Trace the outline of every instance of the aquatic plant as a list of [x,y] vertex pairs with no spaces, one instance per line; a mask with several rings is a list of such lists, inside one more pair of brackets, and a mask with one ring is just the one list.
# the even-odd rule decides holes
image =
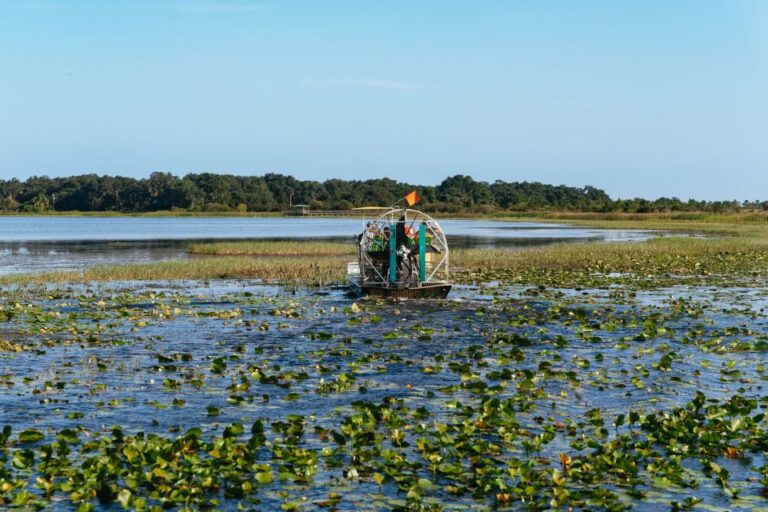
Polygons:
[[0,501],[4,507],[82,510],[116,507],[138,510],[236,509],[451,510],[456,508],[636,510],[686,510],[701,504],[727,509],[763,507],[768,445],[765,392],[763,289],[682,289],[617,294],[607,291],[581,292],[495,285],[458,290],[460,300],[401,304],[371,301],[350,302],[341,292],[294,291],[241,282],[153,283],[9,289],[0,312],[0,335],[14,350],[0,352],[0,406],[5,413],[0,431]]

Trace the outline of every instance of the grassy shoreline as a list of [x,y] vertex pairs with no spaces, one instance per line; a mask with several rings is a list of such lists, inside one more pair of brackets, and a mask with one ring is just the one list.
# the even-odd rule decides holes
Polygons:
[[245,241],[202,243],[192,244],[187,251],[191,254],[196,255],[221,256],[283,256],[287,257],[304,256],[351,256],[356,254],[355,245],[351,243],[311,241],[277,241],[261,240],[259,241]]
[[[455,283],[478,285],[490,282],[537,286],[606,288],[617,284],[638,287],[664,286],[689,283],[705,283],[727,286],[745,279],[762,279],[768,276],[768,238],[743,234],[717,238],[663,237],[641,242],[570,242],[538,247],[507,249],[458,249],[451,252],[451,267]],[[92,267],[84,270],[0,276],[0,285],[15,284],[78,283],[105,281],[197,280],[226,279],[258,279],[266,282],[310,286],[338,284],[345,282],[345,263],[354,258],[354,245],[340,242],[305,242],[262,241],[194,244],[188,260]]]
[[539,285],[568,288],[608,288],[615,285],[643,288],[689,284],[705,284],[721,286],[730,286],[748,281],[763,280],[768,274],[768,239],[747,237],[705,238],[681,237],[662,237],[640,242],[621,243],[599,242],[564,243],[518,250],[485,250],[471,249],[458,252],[454,261],[459,270],[456,274],[457,282],[472,284],[495,282],[502,284]]
[[[545,217],[514,217],[507,220],[536,220],[612,229],[644,229],[717,235],[705,238],[683,237],[662,237],[643,242],[619,243],[595,242],[571,242],[531,248],[454,250],[451,254],[451,265],[455,282],[462,284],[492,283],[570,287],[606,287],[617,284],[641,287],[665,284],[700,282],[726,284],[745,278],[764,277],[768,268],[768,212],[748,214],[703,215],[677,214],[550,214]],[[345,262],[355,258],[355,247],[352,243],[307,241],[241,241],[192,244],[188,260],[91,267],[86,270],[0,276],[0,284],[80,283],[94,281],[203,280],[232,278],[257,279],[276,283],[315,286],[344,283]]]
[[554,223],[563,223],[571,225],[604,229],[641,229],[687,233],[697,233],[719,235],[733,235],[751,237],[760,237],[768,234],[768,212],[759,212],[732,214],[710,214],[680,213],[658,214],[607,214],[573,213],[564,212],[544,214],[539,216],[513,216],[503,219],[510,221],[530,221]]
[[269,282],[310,286],[319,286],[340,283],[344,276],[344,264],[347,258],[328,256],[299,256],[279,259],[245,258],[240,256],[222,257],[194,257],[187,260],[168,261],[140,264],[97,266],[79,271],[62,271],[31,274],[12,274],[0,277],[0,285],[35,285],[53,283],[79,283],[123,281],[211,280],[216,279],[259,279]]

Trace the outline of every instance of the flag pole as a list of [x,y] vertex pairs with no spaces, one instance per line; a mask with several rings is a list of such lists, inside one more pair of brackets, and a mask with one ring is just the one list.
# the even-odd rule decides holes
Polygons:
[[405,197],[403,197],[397,201],[390,206],[389,208],[391,209],[398,205],[400,203],[405,200]]
[[404,196],[391,205],[389,208],[392,209],[398,205],[398,204],[406,200],[405,196]]
[[[394,203],[388,208],[393,209],[397,206],[397,205],[404,201],[407,201],[408,197],[412,194],[416,192],[415,189],[414,191],[409,193],[402,197]],[[408,205],[409,208],[412,205]],[[418,195],[415,196],[418,198]]]

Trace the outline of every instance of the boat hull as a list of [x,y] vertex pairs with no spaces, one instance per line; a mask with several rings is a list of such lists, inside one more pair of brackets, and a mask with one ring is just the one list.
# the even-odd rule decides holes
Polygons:
[[439,284],[425,284],[421,286],[409,287],[382,286],[380,285],[364,285],[358,288],[362,295],[400,299],[445,299],[448,295],[452,287],[452,284],[441,283]]

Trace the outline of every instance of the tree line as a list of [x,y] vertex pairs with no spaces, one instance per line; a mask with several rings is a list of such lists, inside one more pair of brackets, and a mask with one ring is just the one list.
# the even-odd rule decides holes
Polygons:
[[724,212],[748,208],[768,209],[768,202],[746,203],[735,201],[682,201],[676,198],[614,200],[604,191],[591,186],[580,187],[558,186],[534,182],[478,181],[466,175],[457,175],[446,178],[438,186],[424,186],[398,182],[387,178],[363,180],[330,179],[323,182],[297,179],[286,175],[271,173],[260,176],[241,176],[207,173],[188,174],[181,177],[169,173],[157,172],[144,179],[91,174],[55,178],[36,176],[22,181],[18,179],[0,180],[0,212],[113,212],[132,213],[162,211],[219,212],[274,212],[286,210],[290,205],[305,204],[311,208],[341,210],[364,206],[390,206],[413,190],[417,190],[422,198],[418,207],[425,211],[446,213],[547,210],[594,212],[621,212],[702,211]]

